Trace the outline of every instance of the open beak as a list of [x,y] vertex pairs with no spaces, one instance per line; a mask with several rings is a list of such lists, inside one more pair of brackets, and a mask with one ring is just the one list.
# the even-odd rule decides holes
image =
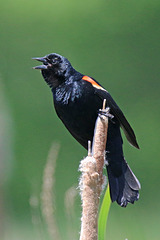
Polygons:
[[47,69],[47,61],[45,57],[35,57],[37,58],[33,58],[31,59],[39,61],[45,64],[33,67],[33,69],[38,69],[42,70]]

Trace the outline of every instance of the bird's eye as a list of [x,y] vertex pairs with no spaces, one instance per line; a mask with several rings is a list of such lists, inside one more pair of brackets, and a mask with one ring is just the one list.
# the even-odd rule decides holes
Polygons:
[[61,58],[57,57],[56,56],[53,60],[53,64],[61,64],[62,62]]

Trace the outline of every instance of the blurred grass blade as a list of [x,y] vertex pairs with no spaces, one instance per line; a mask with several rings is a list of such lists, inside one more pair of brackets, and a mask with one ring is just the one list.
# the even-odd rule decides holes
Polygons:
[[99,215],[98,226],[98,239],[101,240],[105,240],[106,231],[106,227],[107,221],[108,216],[111,203],[109,188],[109,184],[108,183],[107,189],[104,196],[100,211]]

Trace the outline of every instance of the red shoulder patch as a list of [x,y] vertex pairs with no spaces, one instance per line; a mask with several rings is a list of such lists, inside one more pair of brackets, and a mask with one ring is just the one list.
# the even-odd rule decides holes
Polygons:
[[85,76],[82,77],[82,79],[91,83],[93,87],[97,87],[96,88],[104,90],[100,85],[91,78],[85,75]]

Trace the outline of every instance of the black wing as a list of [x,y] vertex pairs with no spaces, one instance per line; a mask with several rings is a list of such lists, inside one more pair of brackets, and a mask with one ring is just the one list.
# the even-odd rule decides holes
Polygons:
[[111,113],[117,118],[120,124],[120,125],[124,132],[126,137],[130,144],[139,149],[139,146],[137,142],[136,137],[132,128],[129,123],[125,117],[123,113],[111,96],[106,90],[101,87],[99,89],[95,87],[95,94],[101,98],[102,99],[106,99],[107,105],[111,109]]

